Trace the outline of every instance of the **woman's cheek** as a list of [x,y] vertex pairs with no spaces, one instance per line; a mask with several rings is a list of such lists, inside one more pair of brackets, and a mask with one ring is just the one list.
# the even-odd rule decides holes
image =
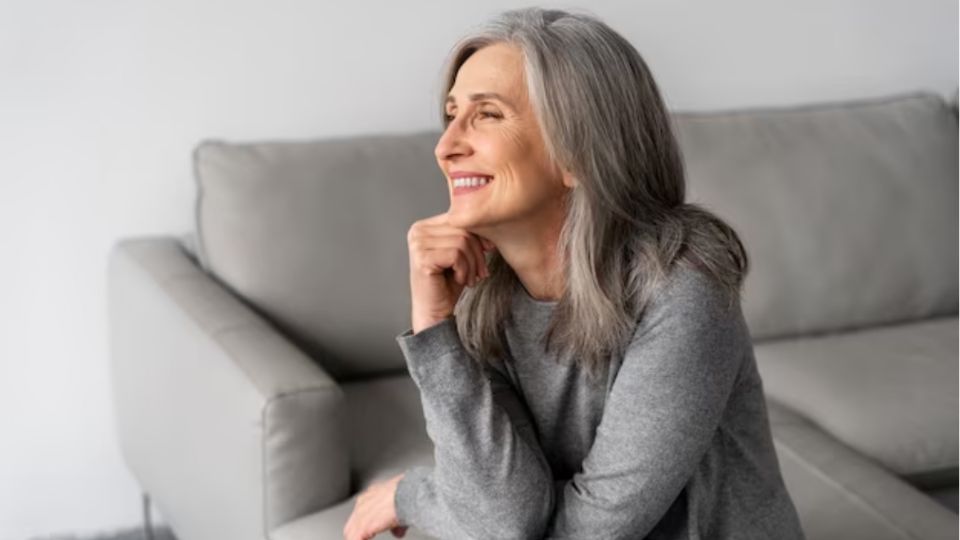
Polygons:
[[515,129],[505,129],[504,137],[506,141],[505,149],[509,154],[517,156],[527,156],[533,145],[530,135],[523,130]]

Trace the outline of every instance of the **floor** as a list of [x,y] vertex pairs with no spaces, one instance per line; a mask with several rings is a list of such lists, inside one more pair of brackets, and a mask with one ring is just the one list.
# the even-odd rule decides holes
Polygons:
[[[149,540],[142,528],[136,528],[120,530],[109,533],[100,534],[91,536],[61,535],[34,537],[28,540]],[[169,528],[162,526],[158,526],[154,528],[153,540],[177,540]]]

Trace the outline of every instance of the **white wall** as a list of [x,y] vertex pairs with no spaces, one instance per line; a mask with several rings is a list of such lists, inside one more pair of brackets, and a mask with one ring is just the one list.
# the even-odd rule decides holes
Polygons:
[[[109,393],[104,261],[115,239],[140,234],[179,233],[190,228],[194,194],[189,159],[192,147],[202,138],[248,139],[313,137],[435,128],[434,105],[440,65],[453,41],[471,25],[516,2],[490,1],[323,2],[304,0],[224,1],[6,0],[0,4],[0,310],[0,540],[71,531],[85,533],[135,524],[139,518],[138,490],[118,455]],[[589,8],[629,38],[647,58],[671,108],[688,110],[787,104],[866,97],[922,89],[950,94],[958,83],[957,3],[950,0],[805,0],[788,4],[764,0],[614,2],[593,0]]]

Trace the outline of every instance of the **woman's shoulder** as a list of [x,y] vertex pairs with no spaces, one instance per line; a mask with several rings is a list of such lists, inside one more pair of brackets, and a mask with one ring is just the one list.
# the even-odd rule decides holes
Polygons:
[[732,370],[738,370],[752,350],[752,341],[737,298],[729,299],[728,287],[711,275],[692,267],[677,267],[666,276],[642,313],[624,353],[624,362],[631,358],[645,363],[665,361],[674,362],[678,357],[689,363],[706,362],[700,367],[715,366],[724,357]]
[[716,277],[699,267],[685,264],[675,264],[662,279],[653,292],[641,316],[640,325],[648,327],[664,320],[670,320],[677,324],[694,327],[707,324],[716,324],[722,321],[739,322],[742,318],[739,291],[723,283]]
[[720,281],[720,279],[701,267],[688,263],[678,262],[672,266],[652,295],[652,301],[662,303],[685,303],[694,302],[698,304],[728,304],[733,300],[739,301],[739,293]]

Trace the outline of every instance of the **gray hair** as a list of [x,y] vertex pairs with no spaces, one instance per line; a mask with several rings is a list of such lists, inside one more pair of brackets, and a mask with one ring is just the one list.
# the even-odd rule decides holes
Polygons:
[[[509,43],[522,50],[528,95],[539,124],[550,159],[571,172],[577,182],[567,199],[565,220],[556,247],[563,267],[565,287],[545,336],[545,351],[554,347],[561,357],[570,356],[591,375],[598,375],[604,362],[625,352],[646,306],[675,264],[692,267],[716,279],[732,303],[739,300],[741,285],[748,271],[748,255],[733,228],[699,205],[685,203],[685,180],[682,157],[670,125],[670,118],[650,71],[636,49],[618,33],[592,15],[534,8],[506,11],[454,45],[445,69],[440,115],[446,116],[442,100],[452,87],[461,65],[477,50],[495,43]],[[491,276],[475,287],[465,289],[454,311],[458,332],[469,353],[477,359],[507,358],[503,325],[511,316],[511,297],[520,283],[516,275],[497,252],[487,255]]]

